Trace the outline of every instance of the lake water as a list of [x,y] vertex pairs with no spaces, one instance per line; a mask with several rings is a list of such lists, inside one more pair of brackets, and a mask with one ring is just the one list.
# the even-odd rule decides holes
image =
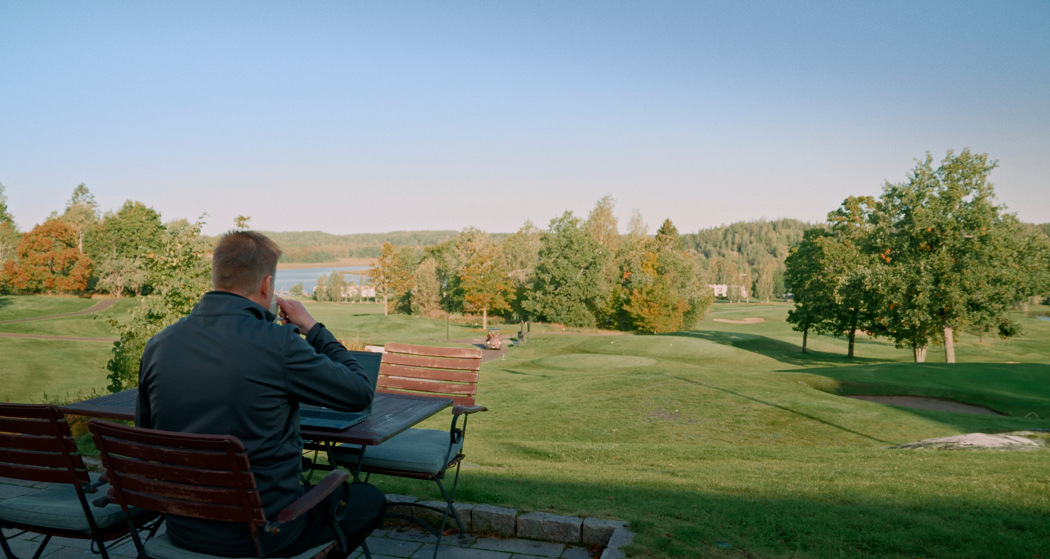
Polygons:
[[[368,269],[368,266],[350,266],[346,267],[306,268],[281,269],[277,270],[275,278],[276,289],[278,293],[286,293],[295,285],[301,282],[305,293],[312,293],[317,284],[318,279],[322,276],[329,276],[335,271],[360,273]],[[343,276],[347,283],[358,283],[362,281],[361,276],[348,274]]]

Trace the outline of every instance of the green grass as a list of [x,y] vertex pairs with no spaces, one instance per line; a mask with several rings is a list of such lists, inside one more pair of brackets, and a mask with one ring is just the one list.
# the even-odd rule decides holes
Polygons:
[[[788,305],[721,305],[692,331],[660,336],[600,335],[534,326],[529,344],[511,347],[504,359],[484,362],[478,401],[492,411],[472,416],[458,500],[576,516],[594,516],[628,521],[637,538],[628,553],[638,557],[761,557],[794,558],[881,557],[1046,557],[1050,535],[1050,448],[1018,452],[982,450],[901,450],[893,447],[921,439],[967,433],[1050,429],[1050,322],[1021,317],[1026,336],[1007,341],[963,335],[956,352],[961,362],[948,366],[934,347],[928,364],[913,364],[909,353],[881,340],[860,339],[856,359],[845,358],[845,340],[811,335],[807,354],[800,351],[801,336],[784,323]],[[445,344],[446,322],[416,317],[382,316],[379,306],[308,303],[311,312],[344,339]],[[66,374],[66,385],[73,387],[91,366],[102,367],[109,349],[93,345],[0,339],[0,351],[19,367],[61,378],[61,364],[71,362],[75,348],[100,347],[100,362]],[[992,407],[1007,415],[993,416],[906,409],[843,397],[858,393],[932,396]],[[372,481],[388,492],[436,498],[433,484],[376,476]],[[449,339],[476,339],[484,333],[471,325],[450,324]],[[756,324],[729,324],[715,319],[765,318]],[[69,320],[69,331],[87,331],[88,325]],[[434,418],[426,425],[447,428],[447,418]],[[517,326],[507,326],[503,334],[510,340]]]
[[4,321],[75,312],[87,309],[94,305],[97,301],[85,298],[77,298],[66,296],[0,296],[0,322]]

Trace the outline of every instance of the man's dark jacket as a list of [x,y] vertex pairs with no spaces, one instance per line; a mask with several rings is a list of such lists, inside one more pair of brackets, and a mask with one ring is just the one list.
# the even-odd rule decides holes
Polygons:
[[[179,432],[235,435],[245,446],[267,517],[273,520],[277,512],[301,495],[302,444],[299,420],[299,402],[320,405],[344,411],[361,411],[372,401],[373,391],[359,364],[320,322],[308,332],[304,341],[296,327],[274,323],[275,314],[242,296],[225,292],[207,292],[189,315],[153,337],[145,347],[140,369],[136,421],[137,426]],[[177,546],[220,555],[256,555],[246,525],[173,517],[167,518],[167,532]],[[287,525],[280,534],[263,538],[268,553],[293,541],[302,529],[302,523]]]

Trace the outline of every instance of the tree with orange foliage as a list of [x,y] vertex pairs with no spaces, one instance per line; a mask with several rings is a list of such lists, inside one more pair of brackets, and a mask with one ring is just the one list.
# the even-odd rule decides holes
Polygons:
[[51,219],[37,226],[23,237],[17,248],[17,261],[8,261],[5,265],[5,272],[9,275],[12,286],[20,290],[30,292],[75,292],[85,290],[91,273],[92,261],[78,249],[79,238],[75,229],[68,224],[57,219]]

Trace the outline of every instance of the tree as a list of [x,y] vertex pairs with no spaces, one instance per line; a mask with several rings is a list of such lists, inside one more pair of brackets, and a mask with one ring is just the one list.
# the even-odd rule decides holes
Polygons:
[[139,258],[130,258],[113,254],[109,258],[100,259],[95,268],[95,274],[99,279],[97,288],[116,295],[118,299],[129,286],[135,286],[137,295],[138,289],[147,279],[148,275],[141,263]]
[[145,257],[145,269],[149,274],[153,292],[141,298],[141,304],[131,311],[129,319],[111,317],[107,321],[120,336],[120,340],[114,343],[111,358],[107,364],[110,391],[114,393],[137,386],[139,365],[145,344],[149,339],[169,325],[189,314],[202,295],[210,289],[210,263],[206,253],[208,248],[200,237],[201,223],[174,223],[168,225],[161,248]]
[[522,319],[528,315],[522,306],[538,262],[540,249],[542,245],[542,233],[530,220],[526,220],[522,227],[516,232],[506,237],[502,242],[502,250],[508,269],[507,273],[512,285],[514,296],[511,302],[512,311]]
[[305,287],[302,280],[289,288],[289,293],[294,296],[302,296],[304,293]]
[[768,303],[775,296],[776,274],[778,267],[774,261],[768,260],[759,266],[759,270],[758,277],[755,283],[754,290],[755,297],[763,302]]
[[584,231],[580,220],[568,211],[561,216],[551,220],[548,230],[543,236],[537,267],[524,309],[540,320],[581,327],[594,327],[597,323],[595,309],[604,308],[612,290],[605,282],[604,271],[606,255],[596,240]]
[[382,296],[384,303],[384,314],[388,314],[393,306],[394,310],[399,310],[407,313],[411,313],[411,293],[413,286],[413,274],[416,264],[413,250],[406,248],[399,248],[388,242],[382,245],[382,254],[376,261],[376,265],[369,272],[369,276],[378,296]]
[[510,299],[514,296],[513,285],[509,277],[507,265],[503,257],[500,245],[486,236],[474,240],[459,275],[461,288],[463,292],[465,309],[470,312],[482,312],[483,328],[487,329],[488,310],[500,311],[510,310]]
[[341,301],[345,299],[345,294],[347,290],[347,283],[343,275],[335,269],[330,275],[325,283],[325,289],[327,292],[326,300],[333,301]]
[[6,272],[6,263],[14,258],[17,253],[17,247],[23,237],[18,230],[13,218],[8,209],[4,185],[0,183],[0,295],[6,292],[10,281]]
[[322,275],[318,277],[318,279],[312,294],[314,300],[320,302],[329,301],[329,292],[326,285],[327,281],[326,276]]
[[413,274],[414,288],[412,294],[413,313],[417,313],[429,317],[436,317],[440,315],[441,303],[441,284],[438,276],[436,259],[429,257],[425,257]]
[[804,235],[803,241],[791,249],[786,260],[785,278],[793,297],[794,308],[788,311],[787,321],[793,325],[793,329],[803,333],[802,350],[803,354],[807,351],[808,333],[816,328],[830,312],[829,308],[833,300],[833,287],[825,278],[823,271],[823,262],[824,258],[821,239],[831,234],[824,229],[809,229]]
[[[583,225],[584,230],[597,242],[601,252],[599,256],[603,263],[602,284],[611,291],[618,282],[619,267],[615,258],[620,249],[621,239],[618,229],[618,223],[613,213],[615,201],[609,194],[599,199]],[[616,311],[613,307],[614,297],[606,297],[604,306],[594,309],[599,326],[607,327],[613,326],[615,321],[613,317]]]
[[635,330],[654,333],[665,333],[693,327],[708,309],[713,301],[713,295],[696,264],[684,251],[677,229],[670,220],[665,220],[653,240],[643,236],[629,236],[620,257],[621,288],[617,291],[620,295],[620,326]]
[[99,222],[99,208],[94,196],[82,182],[74,190],[70,199],[67,203],[66,209],[61,219],[67,223],[74,229],[77,239],[77,249],[84,253],[84,236]]
[[75,230],[65,222],[55,219],[51,219],[37,226],[23,237],[17,247],[18,261],[5,261],[5,271],[14,287],[21,290],[33,292],[74,292],[86,289],[92,266],[92,261],[77,248],[77,235]]
[[1039,274],[1032,267],[1045,269],[1046,261],[1029,262],[1037,243],[1023,231],[1015,217],[997,205],[989,175],[998,165],[985,154],[972,153],[966,149],[956,156],[951,150],[936,168],[930,153],[912,169],[907,182],[885,185],[874,220],[875,226],[873,249],[883,263],[880,277],[885,281],[887,308],[882,317],[888,333],[898,345],[918,347],[938,342],[944,343],[946,363],[955,363],[954,343],[957,333],[968,326],[982,330],[994,329],[1006,337],[1020,331],[1007,314],[1011,304],[1025,298],[1037,288]]
[[246,230],[250,229],[250,222],[252,218],[249,216],[239,215],[234,218],[235,228],[239,230]]
[[[124,268],[129,260],[138,264],[141,273],[128,275],[133,281],[123,283],[125,288],[132,289],[137,296],[149,287],[149,274],[145,269],[145,257],[161,249],[168,231],[162,223],[160,214],[151,208],[138,201],[127,200],[117,212],[108,212],[97,226],[88,232],[84,241],[84,250],[93,260],[100,263],[105,260],[120,259],[125,263],[117,268]],[[189,223],[182,223],[178,227],[188,227]],[[101,267],[98,273],[101,282],[102,274]]]

